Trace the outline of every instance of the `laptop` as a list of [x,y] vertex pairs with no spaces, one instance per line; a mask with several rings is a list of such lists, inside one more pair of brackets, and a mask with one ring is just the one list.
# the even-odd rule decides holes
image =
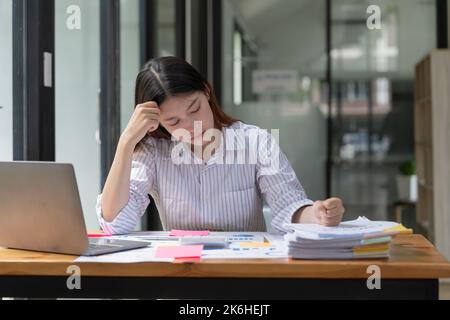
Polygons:
[[0,247],[74,255],[92,256],[140,248],[148,246],[148,242],[115,239],[109,238],[89,238],[87,232],[74,170],[72,164],[66,164],[35,162],[0,162]]

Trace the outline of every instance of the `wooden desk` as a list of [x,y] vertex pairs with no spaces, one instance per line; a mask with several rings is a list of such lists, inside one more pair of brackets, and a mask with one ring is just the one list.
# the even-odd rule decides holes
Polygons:
[[[419,235],[400,235],[393,240],[391,251],[391,258],[383,260],[333,261],[279,259],[275,260],[220,260],[185,263],[156,263],[112,264],[82,263],[76,264],[82,269],[81,290],[68,290],[66,284],[68,275],[66,271],[76,257],[16,250],[0,249],[0,297],[60,298],[147,298],[236,299],[334,299],[438,299],[438,278],[450,278],[450,264],[426,239]],[[368,277],[367,268],[371,265],[378,265],[381,270],[381,290],[368,290],[366,282]]]

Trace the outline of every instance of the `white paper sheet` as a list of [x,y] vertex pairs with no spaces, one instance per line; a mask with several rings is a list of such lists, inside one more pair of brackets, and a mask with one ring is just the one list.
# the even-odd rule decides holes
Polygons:
[[[231,249],[219,249],[203,250],[202,259],[272,259],[287,258],[287,255],[282,236],[278,234],[274,235],[263,232],[211,232],[209,236],[227,236],[230,240],[231,244],[238,245],[240,241],[245,243],[252,242],[262,243],[266,240],[275,245],[268,248],[239,248],[238,246]],[[169,237],[170,232],[160,231],[153,232],[138,232],[125,235],[119,235],[113,236],[110,238],[125,240],[144,241],[149,243],[149,247],[121,252],[91,257],[81,257],[75,260],[75,262],[110,263],[130,263],[153,262],[173,262],[173,259],[163,259],[155,258],[156,247],[162,245],[166,246],[179,244],[179,237]]]
[[359,217],[358,219],[341,223],[339,226],[333,227],[328,227],[316,224],[286,224],[287,228],[293,231],[295,235],[305,239],[324,239],[329,238],[333,239],[344,238],[360,238],[367,234],[382,232],[387,229],[399,226],[399,223],[384,221],[371,221],[364,217]]
[[171,258],[155,258],[156,247],[147,247],[145,248],[137,249],[114,253],[91,257],[83,256],[76,259],[75,262],[100,263],[133,263],[156,262],[172,262],[175,260]]

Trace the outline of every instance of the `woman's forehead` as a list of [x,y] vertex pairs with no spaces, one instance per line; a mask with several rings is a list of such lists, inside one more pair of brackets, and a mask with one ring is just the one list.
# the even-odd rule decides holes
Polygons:
[[202,93],[200,92],[191,92],[193,93],[180,94],[169,96],[165,99],[163,103],[159,106],[161,113],[168,113],[166,114],[173,113],[184,112],[191,104],[201,97]]

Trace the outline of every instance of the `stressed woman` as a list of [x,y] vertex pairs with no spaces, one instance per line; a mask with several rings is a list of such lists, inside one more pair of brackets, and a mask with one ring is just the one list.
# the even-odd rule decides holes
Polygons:
[[149,204],[151,195],[158,209],[164,229],[227,231],[266,231],[266,226],[262,208],[264,200],[270,208],[272,227],[281,232],[285,232],[285,223],[314,223],[330,226],[339,224],[344,213],[342,201],[336,197],[317,202],[308,199],[287,158],[279,148],[275,136],[253,125],[248,125],[225,114],[218,105],[213,89],[197,70],[185,61],[174,57],[164,57],[151,60],[137,76],[135,98],[135,110],[119,141],[115,157],[102,194],[98,198],[97,213],[102,230],[114,234],[123,234],[133,231]]

